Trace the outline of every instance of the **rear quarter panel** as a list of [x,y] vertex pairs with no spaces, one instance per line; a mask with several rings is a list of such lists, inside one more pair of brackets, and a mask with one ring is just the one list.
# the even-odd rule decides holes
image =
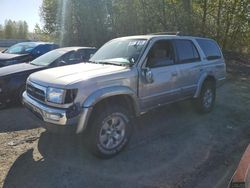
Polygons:
[[[193,40],[193,41],[197,47],[198,50],[201,56],[202,61],[201,63],[200,76],[201,78],[207,75],[211,75],[212,76],[216,79],[216,83],[220,83],[222,81],[226,79],[226,67],[224,58],[222,53],[220,49],[221,58],[212,60],[208,60],[205,55],[205,54],[196,40]],[[212,40],[210,41],[216,42],[214,43],[218,46],[219,50],[220,48],[216,41]],[[211,39],[206,39],[209,40]]]

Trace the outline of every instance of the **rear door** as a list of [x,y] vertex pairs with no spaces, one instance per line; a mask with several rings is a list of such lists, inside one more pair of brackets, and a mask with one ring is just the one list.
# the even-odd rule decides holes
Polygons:
[[201,60],[200,55],[197,49],[192,40],[182,39],[175,39],[174,42],[175,49],[177,56],[177,71],[178,75],[176,83],[179,88],[181,88],[181,93],[180,98],[184,98],[188,97],[193,96],[197,88],[198,83],[200,75],[201,67]]

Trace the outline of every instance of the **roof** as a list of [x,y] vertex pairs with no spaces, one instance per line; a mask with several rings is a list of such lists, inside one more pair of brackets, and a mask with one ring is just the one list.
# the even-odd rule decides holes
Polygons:
[[82,49],[97,49],[94,47],[82,47],[77,46],[73,47],[66,47],[55,49],[57,50],[70,51],[76,51]]
[[129,36],[117,38],[118,39],[144,39],[149,40],[155,38],[160,38],[175,39],[210,39],[208,38],[203,37],[189,36],[176,35],[172,35],[156,34],[150,34],[148,35],[143,35]]
[[35,42],[33,41],[31,42],[21,42],[16,44],[32,44],[36,45],[45,44],[56,44],[52,42],[43,42],[39,41]]

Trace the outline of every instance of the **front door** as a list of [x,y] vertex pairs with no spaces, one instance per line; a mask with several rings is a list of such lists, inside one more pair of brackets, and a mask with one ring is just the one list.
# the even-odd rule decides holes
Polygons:
[[[175,56],[173,48],[172,41],[170,40],[159,40],[154,43],[149,51],[140,73],[139,86],[139,91],[138,91],[140,99],[140,104],[142,109],[145,110],[168,103],[176,98],[180,92],[180,88],[176,85],[176,81],[178,76],[177,69],[175,62]],[[151,77],[151,80],[147,79],[147,75]]]

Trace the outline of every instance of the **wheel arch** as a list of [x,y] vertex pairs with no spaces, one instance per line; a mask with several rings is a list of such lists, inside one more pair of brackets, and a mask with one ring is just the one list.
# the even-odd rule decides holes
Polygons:
[[118,86],[116,87],[112,87],[100,89],[92,93],[84,102],[82,106],[85,108],[91,109],[91,111],[87,119],[85,119],[84,126],[80,125],[78,125],[78,133],[81,132],[87,128],[89,123],[93,117],[93,114],[95,114],[96,110],[100,108],[102,105],[115,104],[121,105],[129,110],[131,117],[134,117],[139,115],[139,106],[138,102],[136,98],[136,93],[131,90],[130,88],[122,86]]
[[195,98],[199,97],[203,84],[208,81],[213,83],[216,88],[216,79],[214,75],[206,74],[202,76],[198,83],[198,86],[195,93],[194,98]]

